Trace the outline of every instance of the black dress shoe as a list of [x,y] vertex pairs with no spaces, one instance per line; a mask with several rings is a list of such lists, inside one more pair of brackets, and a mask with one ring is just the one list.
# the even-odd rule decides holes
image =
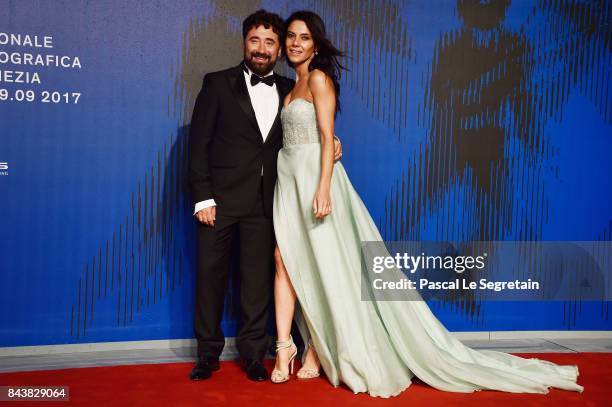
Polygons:
[[269,377],[266,369],[263,365],[262,361],[258,360],[245,360],[245,368],[248,379],[255,381],[263,381],[268,380]]
[[208,379],[212,376],[212,372],[219,369],[219,363],[218,359],[210,356],[206,356],[198,359],[190,374],[190,379],[195,381]]

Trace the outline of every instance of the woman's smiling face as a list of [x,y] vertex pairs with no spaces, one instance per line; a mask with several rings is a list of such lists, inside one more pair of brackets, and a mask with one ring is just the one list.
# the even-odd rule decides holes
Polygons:
[[293,20],[287,29],[285,44],[285,50],[287,57],[292,64],[298,65],[310,59],[314,56],[315,46],[313,38],[304,21],[298,20]]

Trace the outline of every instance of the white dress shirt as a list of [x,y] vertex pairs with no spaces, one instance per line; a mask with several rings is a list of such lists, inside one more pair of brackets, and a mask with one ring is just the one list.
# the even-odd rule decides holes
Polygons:
[[[244,77],[246,85],[255,114],[258,126],[262,135],[263,142],[265,142],[276,118],[280,101],[276,85],[269,86],[261,82],[253,86],[250,81],[251,71],[247,66],[248,72],[244,70]],[[212,206],[216,206],[214,199],[209,199],[195,204],[194,214],[201,210]],[[272,71],[263,76],[273,75]],[[263,174],[263,166],[260,174]]]

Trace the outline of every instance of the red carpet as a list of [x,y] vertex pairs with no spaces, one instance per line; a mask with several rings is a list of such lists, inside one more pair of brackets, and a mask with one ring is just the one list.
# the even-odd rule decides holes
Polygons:
[[[586,387],[583,394],[552,389],[548,395],[510,394],[492,391],[484,391],[471,394],[461,394],[439,391],[417,381],[397,397],[389,399],[373,398],[365,394],[354,395],[348,388],[343,387],[335,389],[323,378],[304,381],[292,380],[288,383],[276,385],[269,382],[257,383],[248,381],[236,362],[224,362],[211,379],[199,382],[191,382],[188,377],[192,364],[184,363],[85,368],[0,374],[0,386],[13,385],[66,385],[70,387],[70,403],[92,406],[207,406],[223,404],[247,406],[304,406],[313,407],[350,405],[355,406],[365,405],[440,406],[498,406],[508,405],[524,407],[531,406],[590,406],[609,405],[612,394],[612,353],[536,354],[530,353],[521,356],[542,358],[559,364],[577,364],[580,369],[579,383]],[[63,404],[67,403],[46,402],[42,405]],[[32,403],[22,402],[14,405],[27,405]],[[273,361],[268,361],[270,369]]]

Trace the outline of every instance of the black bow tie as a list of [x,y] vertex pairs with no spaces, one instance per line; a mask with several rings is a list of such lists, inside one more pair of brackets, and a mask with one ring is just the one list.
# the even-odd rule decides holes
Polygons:
[[269,86],[273,86],[275,82],[274,77],[274,75],[264,76],[266,77],[261,77],[255,74],[251,74],[250,79],[251,86],[254,86],[260,83],[260,82],[264,83]]

